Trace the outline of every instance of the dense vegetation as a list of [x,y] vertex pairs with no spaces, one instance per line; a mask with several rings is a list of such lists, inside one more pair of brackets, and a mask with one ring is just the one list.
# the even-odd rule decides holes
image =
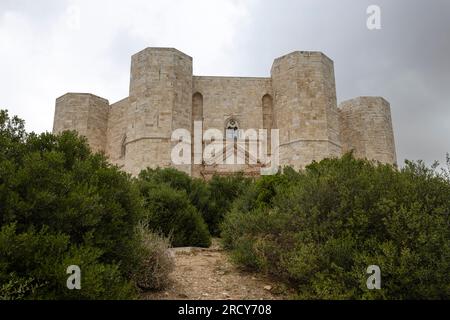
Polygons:
[[[179,227],[179,233],[183,232],[187,234],[180,237],[187,237],[193,230],[189,227],[182,223],[178,224],[176,220],[183,219],[181,215],[190,215],[195,222],[191,222],[197,225],[196,229],[204,235],[202,223],[206,223],[210,234],[214,236],[220,236],[220,231],[219,226],[223,219],[224,214],[228,211],[236,198],[243,193],[246,188],[250,185],[251,180],[243,177],[243,175],[239,174],[228,176],[214,176],[207,182],[201,179],[192,178],[185,173],[172,168],[158,169],[147,169],[142,171],[139,176],[141,192],[146,200],[153,206],[156,205],[164,210],[149,210],[157,215],[156,219],[163,219],[167,222],[157,223],[153,225],[163,227],[163,231],[167,234],[167,230]],[[202,246],[209,243],[209,240],[198,243],[190,241],[181,241],[186,244],[197,245]],[[165,212],[159,217],[163,211],[172,211],[170,219]],[[180,203],[174,204],[176,198]],[[171,204],[175,208],[168,208]],[[163,188],[159,192],[157,188]],[[197,218],[198,214],[202,219]],[[157,196],[155,192],[159,193]]]
[[[356,160],[349,154],[340,159],[326,160],[312,164],[300,173],[288,168],[280,175],[263,177],[254,183],[236,202],[222,225],[223,240],[236,262],[250,269],[272,274],[296,290],[298,298],[317,299],[450,299],[450,178],[447,172],[440,173],[433,168],[427,168],[421,163],[407,162],[403,169],[398,170],[388,165],[376,165],[367,161]],[[377,265],[381,268],[382,290],[368,290],[366,286],[366,270],[369,265]]]
[[[166,252],[167,246],[210,246],[210,234],[218,235],[221,218],[238,194],[242,192],[245,179],[240,176],[226,178],[214,177],[210,184],[198,179],[192,180],[187,174],[171,169],[146,169],[137,178],[133,178],[108,163],[103,155],[91,153],[86,140],[73,132],[65,132],[59,135],[26,133],[22,119],[10,117],[6,111],[0,111],[0,299],[116,299],[137,297],[140,289],[159,289],[166,285],[172,262]],[[82,290],[68,290],[66,286],[67,275],[66,270],[69,265],[78,265],[82,271]]]
[[[243,267],[272,275],[286,286],[295,289],[297,299],[399,299],[450,298],[450,175],[448,171],[439,172],[436,167],[428,168],[422,163],[407,162],[403,169],[354,159],[350,153],[339,159],[328,159],[312,164],[299,173],[288,167],[277,175],[248,179],[239,174],[225,177],[214,176],[210,181],[192,179],[186,174],[173,169],[145,169],[137,178],[133,178],[107,163],[103,155],[91,153],[85,140],[70,131],[59,135],[26,133],[22,120],[0,111],[0,299],[127,299],[137,297],[140,290],[161,289],[166,285],[173,264],[166,251],[168,246],[210,246],[211,236],[221,236],[234,261]],[[77,264],[82,269],[82,290],[68,290],[66,267]],[[368,265],[377,265],[381,267],[382,290],[368,290],[366,286]]]
[[139,181],[140,191],[145,201],[144,205],[147,210],[146,220],[150,228],[157,232],[161,232],[171,239],[173,246],[197,246],[208,247],[210,244],[210,236],[208,228],[199,212],[191,203],[188,196],[184,190],[177,190],[162,182],[158,183],[148,178],[150,171],[143,171],[141,175],[143,179]]
[[[131,298],[136,297],[138,287],[147,289],[157,287],[168,270],[156,266],[169,265],[165,252],[161,253],[160,247],[166,245],[164,240],[138,227],[145,213],[137,187],[130,177],[107,163],[102,155],[91,153],[85,141],[69,131],[57,136],[47,133],[39,135],[25,133],[23,121],[16,117],[10,118],[5,111],[0,111],[0,299],[104,299]],[[69,265],[79,265],[82,273],[82,290],[68,290],[66,286],[67,277],[66,270]],[[144,274],[139,271],[143,268],[152,268],[157,274]]]

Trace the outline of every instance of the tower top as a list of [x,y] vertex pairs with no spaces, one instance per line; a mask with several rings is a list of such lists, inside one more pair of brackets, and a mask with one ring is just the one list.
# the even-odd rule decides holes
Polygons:
[[137,56],[145,52],[162,52],[160,53],[167,52],[171,52],[185,57],[191,60],[192,60],[192,57],[179,50],[175,48],[169,47],[146,47],[146,48],[132,55],[132,59],[135,56]]

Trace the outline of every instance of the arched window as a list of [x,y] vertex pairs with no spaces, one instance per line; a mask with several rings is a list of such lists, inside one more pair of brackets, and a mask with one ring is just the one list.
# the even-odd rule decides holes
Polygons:
[[226,138],[229,139],[238,139],[239,131],[239,126],[238,121],[232,118],[228,120],[225,127],[226,133]]
[[203,119],[203,97],[201,93],[197,92],[193,94],[192,101],[192,121],[202,121]]
[[[194,122],[199,121],[203,121],[203,97],[201,93],[197,92],[193,94],[192,99],[192,104],[191,137],[193,144],[194,142]],[[194,143],[194,147],[192,149],[191,159],[194,164],[200,162],[202,158],[203,147],[202,143],[197,150]]]
[[263,120],[263,128],[269,130],[273,128],[273,100],[271,96],[272,95],[267,94],[263,96],[262,100]]

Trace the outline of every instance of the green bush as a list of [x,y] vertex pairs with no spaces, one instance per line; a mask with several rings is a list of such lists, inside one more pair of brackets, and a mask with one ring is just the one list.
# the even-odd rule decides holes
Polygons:
[[[15,223],[1,227],[0,236],[0,254],[3,258],[0,267],[0,281],[3,285],[0,290],[0,295],[5,299],[118,299],[131,298],[135,296],[135,291],[132,283],[126,279],[120,271],[117,264],[101,262],[102,251],[98,248],[87,245],[74,245],[70,243],[69,236],[50,232],[48,227],[43,227],[37,232],[31,226],[27,232],[18,232]],[[69,265],[78,265],[82,273],[82,290],[69,290],[66,286],[67,275],[66,270]]]
[[21,300],[28,296],[32,296],[36,293],[36,289],[40,286],[35,283],[34,279],[30,277],[26,278],[19,278],[16,274],[12,272],[9,276],[9,280],[1,285],[0,290],[0,300]]
[[184,190],[188,194],[190,194],[192,181],[190,176],[183,172],[173,168],[159,168],[154,169],[148,168],[140,172],[139,177],[142,180],[153,183],[157,185],[161,184],[165,184],[176,190]]
[[[230,249],[236,262],[251,269],[269,273],[295,288],[299,299],[448,299],[450,295],[450,179],[432,168],[428,169],[421,163],[407,162],[403,169],[398,170],[388,165],[381,165],[355,159],[349,154],[340,159],[329,159],[310,165],[303,172],[293,173],[291,168],[278,177],[263,178],[236,202],[222,225],[224,243]],[[366,286],[367,275],[366,270],[369,265],[377,265],[381,268],[382,290],[368,290]]]
[[165,184],[178,191],[184,191],[187,195],[191,204],[199,211],[208,228],[211,235],[216,236],[220,236],[220,231],[219,227],[224,215],[229,209],[234,201],[250,184],[250,179],[245,178],[242,174],[238,174],[224,177],[216,175],[208,182],[197,178],[191,178],[185,173],[172,168],[158,168],[154,169],[148,168],[139,174],[139,179],[156,185]]
[[234,201],[249,187],[252,180],[244,177],[240,172],[238,174],[227,176],[214,175],[208,183],[209,192],[210,196],[206,208],[203,212],[203,216],[210,229],[211,234],[216,236],[220,235],[220,225],[224,218],[225,213],[230,209]]
[[140,192],[144,199],[144,205],[146,209],[146,221],[150,229],[156,232],[160,232],[171,239],[172,245],[177,247],[182,246],[192,246],[209,247],[211,241],[207,226],[198,210],[192,205],[187,194],[184,190],[177,190],[164,183],[157,184],[152,181],[139,180]]
[[[10,118],[5,110],[0,113],[0,297],[7,299],[109,299],[135,298],[136,292],[133,276],[146,257],[142,250],[142,239],[135,230],[143,215],[142,202],[137,188],[128,175],[108,164],[102,155],[91,153],[85,139],[78,137],[74,132],[65,132],[57,136],[49,133],[37,135],[25,133],[23,121],[16,117]],[[68,290],[66,286],[67,275],[66,268],[71,264],[79,265],[82,273],[82,290]]]

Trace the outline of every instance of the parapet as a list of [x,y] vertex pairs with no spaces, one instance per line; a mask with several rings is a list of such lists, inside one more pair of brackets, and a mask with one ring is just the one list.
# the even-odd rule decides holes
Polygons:
[[135,57],[142,56],[143,54],[150,53],[158,53],[158,52],[162,54],[167,53],[173,53],[177,55],[182,56],[188,59],[193,60],[191,56],[188,55],[177,49],[169,47],[148,47],[132,55],[132,60],[134,56]]
[[333,65],[333,60],[331,59],[323,53],[318,51],[294,51],[290,53],[277,58],[274,60],[271,71],[272,75],[276,71],[280,71],[275,69],[281,65],[285,65],[288,69],[296,65],[303,63],[312,63],[317,62],[324,63],[332,67]]

